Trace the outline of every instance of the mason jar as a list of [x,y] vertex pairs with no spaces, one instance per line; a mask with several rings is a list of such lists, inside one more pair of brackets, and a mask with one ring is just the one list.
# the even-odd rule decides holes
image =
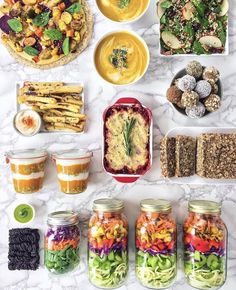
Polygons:
[[49,213],[47,221],[47,229],[45,234],[44,245],[44,263],[47,269],[51,272],[57,274],[62,274],[70,271],[74,269],[79,263],[80,259],[79,254],[80,236],[79,223],[79,219],[78,214],[72,211],[58,211],[58,212]]
[[177,273],[176,236],[176,223],[171,213],[172,208],[171,203],[165,200],[151,199],[146,199],[141,201],[140,205],[141,209],[141,212],[136,221],[136,263],[135,261],[136,277],[143,286],[154,289],[163,289],[171,286],[175,279]]
[[221,205],[217,202],[202,200],[194,200],[189,202],[189,214],[184,223],[183,231],[184,231],[183,239],[184,247],[184,270],[187,281],[191,286],[200,289],[216,289],[220,287],[225,283],[227,271],[226,269],[227,255],[227,229],[220,215],[221,213]]
[[128,223],[126,218],[123,213],[124,204],[122,200],[116,199],[98,199],[93,202],[93,209],[94,213],[89,221],[88,238],[88,255],[89,279],[92,284],[97,287],[111,289],[121,286],[126,280],[128,272]]

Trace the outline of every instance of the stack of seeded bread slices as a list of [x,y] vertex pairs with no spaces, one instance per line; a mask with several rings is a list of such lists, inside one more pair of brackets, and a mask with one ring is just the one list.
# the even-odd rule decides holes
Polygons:
[[195,174],[195,157],[196,143],[196,139],[188,136],[184,136],[178,135],[179,136],[168,138],[170,137],[164,137],[161,141],[161,165],[162,175],[165,177],[185,177],[190,176]]
[[188,136],[177,135],[176,137],[164,137],[161,141],[160,153],[161,169],[162,175],[167,178],[174,177],[186,177],[194,175],[195,173],[201,177],[205,178],[222,179],[236,179],[236,134],[205,133],[196,138]]

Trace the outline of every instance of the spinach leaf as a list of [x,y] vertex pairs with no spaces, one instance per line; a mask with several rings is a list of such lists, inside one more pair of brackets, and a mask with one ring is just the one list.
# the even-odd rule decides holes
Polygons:
[[179,21],[177,18],[174,29],[175,33],[175,34],[179,34],[181,30],[181,26]]
[[189,36],[189,37],[193,38],[191,37],[194,37],[195,33],[191,23],[189,22],[188,22],[185,27],[184,30]]
[[217,34],[223,45],[225,45],[226,39],[226,31],[225,31],[223,23],[220,21],[218,21],[218,29]]
[[13,31],[17,33],[22,31],[23,29],[21,22],[17,19],[15,18],[11,19],[10,18],[7,22],[7,23]]
[[198,14],[202,17],[204,17],[205,11],[207,7],[204,3],[198,0],[194,0],[192,1],[196,9]]
[[35,26],[40,26],[42,27],[47,25],[49,21],[50,11],[48,12],[44,12],[40,14],[37,15],[32,21]]
[[212,9],[213,12],[219,14],[221,11],[221,7],[219,6],[215,7]]
[[79,3],[75,3],[73,4],[66,9],[66,11],[72,14],[74,13],[78,13],[81,9],[81,4]]
[[48,37],[52,40],[61,40],[62,38],[62,33],[57,29],[48,29],[44,31],[44,35]]
[[39,52],[36,48],[29,46],[25,46],[23,50],[24,50],[24,52],[31,56],[36,56],[40,53]]
[[225,16],[222,16],[218,18],[222,23],[228,20],[228,16],[227,15],[223,15]]
[[70,53],[70,48],[69,37],[66,37],[63,42],[62,47],[63,52],[66,56],[67,55]]
[[166,24],[167,22],[167,18],[165,14],[164,13],[160,20],[161,25],[162,24]]
[[193,45],[193,49],[194,53],[198,54],[198,55],[202,54],[206,54],[206,52],[203,48],[200,42],[196,40],[195,40]]
[[203,18],[198,15],[197,17],[198,21],[202,26],[207,27],[208,27],[209,23],[208,19],[207,18]]
[[161,8],[166,9],[167,9],[173,6],[172,2],[168,0],[167,0],[165,1],[164,1],[160,4]]

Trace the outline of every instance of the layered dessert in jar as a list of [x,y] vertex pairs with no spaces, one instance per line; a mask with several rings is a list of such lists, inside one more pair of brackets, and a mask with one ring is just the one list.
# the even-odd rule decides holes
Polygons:
[[43,185],[44,174],[45,164],[47,157],[47,153],[45,150],[30,149],[26,150],[18,150],[10,151],[5,154],[7,163],[10,163],[12,173],[14,188],[16,192],[21,193],[31,193],[39,191]]
[[56,153],[52,155],[52,157],[56,164],[58,178],[60,189],[63,193],[70,194],[75,194],[83,192],[87,189],[89,174],[89,170],[92,153],[86,149],[80,149],[76,150],[72,150],[62,151]]

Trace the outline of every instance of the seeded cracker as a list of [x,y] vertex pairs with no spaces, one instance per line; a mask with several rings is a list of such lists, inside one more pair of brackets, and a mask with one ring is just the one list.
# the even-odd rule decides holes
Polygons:
[[169,138],[165,137],[161,139],[160,148],[160,153],[161,171],[163,176],[166,177],[171,177],[175,176],[176,163],[175,156],[176,139],[174,138]]
[[211,133],[207,134],[202,134],[198,137],[197,144],[197,164],[196,169],[199,176],[207,178],[224,179],[236,179],[236,134],[224,134]]
[[190,176],[195,174],[195,156],[196,140],[193,138],[189,136],[184,136],[178,135],[176,138],[176,171],[175,175],[178,177],[185,177]]

